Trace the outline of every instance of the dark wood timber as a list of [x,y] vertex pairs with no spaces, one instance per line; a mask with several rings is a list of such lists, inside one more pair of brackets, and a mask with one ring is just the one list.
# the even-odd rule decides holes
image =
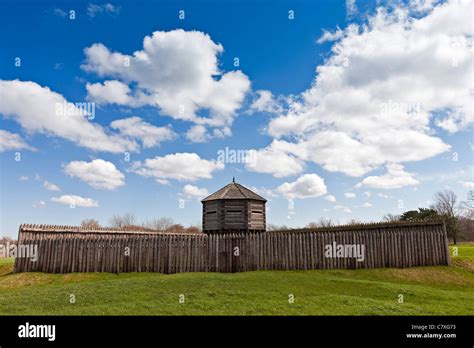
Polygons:
[[[38,272],[59,273],[82,272],[153,272],[168,273],[191,272],[236,272],[260,270],[290,270],[374,268],[391,267],[403,268],[420,266],[449,265],[450,259],[445,226],[441,221],[428,222],[368,224],[363,225],[258,233],[245,232],[218,234],[174,234],[103,229],[92,230],[69,226],[33,225],[21,225],[19,231],[19,245],[36,245],[38,249],[37,262],[24,258],[17,258],[15,262],[15,272]],[[354,245],[364,246],[364,260],[358,261],[352,257],[326,257],[325,248],[335,242],[340,245]]]
[[203,208],[203,214],[202,218],[203,226],[203,232],[207,234],[246,233],[254,233],[265,232],[266,228],[266,208],[265,210],[266,199],[260,196],[242,185],[237,183],[233,180],[232,182],[209,196],[202,200]]

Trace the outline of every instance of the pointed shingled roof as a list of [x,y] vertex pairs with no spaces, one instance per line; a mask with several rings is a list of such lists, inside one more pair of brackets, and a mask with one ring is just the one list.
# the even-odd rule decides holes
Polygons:
[[234,178],[233,181],[219,190],[205,198],[200,202],[205,202],[214,200],[231,199],[248,199],[257,200],[261,201],[266,202],[267,200],[242,185],[235,182]]

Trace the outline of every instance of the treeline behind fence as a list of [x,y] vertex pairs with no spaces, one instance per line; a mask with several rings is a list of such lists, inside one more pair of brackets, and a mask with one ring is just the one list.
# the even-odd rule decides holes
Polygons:
[[[36,262],[26,258],[16,258],[15,265],[15,272],[41,272],[58,273],[81,272],[158,272],[167,274],[182,272],[235,272],[261,270],[306,270],[315,269],[405,267],[440,265],[449,265],[450,261],[446,230],[441,222],[373,224],[355,226],[342,226],[331,228],[280,231],[246,235],[240,234],[211,235],[197,234],[165,234],[111,230],[84,230],[77,227],[32,225],[21,225],[19,233],[19,243],[37,245],[38,249],[38,257]],[[364,246],[364,256],[361,262],[354,257],[326,257],[325,253],[328,245],[334,246],[334,242],[338,245],[353,245]]]

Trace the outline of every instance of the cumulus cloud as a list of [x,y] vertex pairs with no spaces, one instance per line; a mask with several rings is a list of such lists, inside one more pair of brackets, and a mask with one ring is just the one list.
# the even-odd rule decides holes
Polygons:
[[123,174],[117,169],[113,163],[100,159],[95,159],[90,162],[80,161],[72,161],[64,166],[64,172],[71,177],[75,177],[86,183],[96,189],[113,190],[124,185],[125,183]]
[[183,187],[181,195],[183,197],[186,199],[195,199],[200,200],[210,195],[207,189],[198,187],[193,185],[188,184]]
[[330,172],[340,172],[352,176],[361,176],[388,163],[399,163],[424,160],[450,150],[450,146],[437,136],[434,124],[452,133],[466,128],[473,122],[471,85],[474,63],[472,59],[472,43],[469,38],[473,35],[470,1],[454,0],[430,8],[424,15],[412,15],[409,9],[397,5],[390,11],[381,7],[368,21],[366,25],[352,25],[338,35],[330,56],[323,64],[317,67],[315,80],[310,88],[293,100],[286,113],[273,119],[268,126],[268,134],[277,138],[286,137],[284,151],[306,161],[315,162]]
[[410,8],[414,11],[422,13],[432,10],[434,6],[438,4],[442,0],[411,0],[410,3]]
[[341,210],[346,213],[352,213],[351,209],[348,208],[348,207],[341,205],[337,205],[333,207],[335,208],[333,209],[337,210]]
[[188,130],[186,134],[186,138],[192,142],[204,142],[208,140],[209,139],[209,135],[205,126],[201,125],[195,125]]
[[158,183],[168,183],[170,179],[181,181],[195,181],[201,179],[211,179],[214,171],[224,169],[224,164],[217,161],[201,159],[200,156],[195,153],[176,153],[174,154],[169,154],[162,157],[156,156],[155,158],[147,159],[143,162],[135,162],[132,166],[131,171],[139,175],[146,177],[153,177]]
[[[85,49],[86,63],[81,67],[86,71],[95,73],[102,77],[113,77],[116,81],[107,81],[103,84],[88,85],[89,98],[93,100],[97,98],[102,103],[107,102],[130,106],[149,105],[159,108],[161,112],[176,119],[185,120],[198,124],[207,125],[218,129],[230,126],[250,86],[249,78],[240,71],[221,72],[218,65],[218,57],[224,50],[222,45],[214,42],[207,34],[197,31],[186,31],[179,29],[166,32],[158,31],[144,38],[143,49],[135,52],[131,55],[111,51],[102,44],[97,43]],[[206,116],[197,116],[198,110],[208,110]],[[127,89],[125,85],[135,84],[134,90]]]
[[55,184],[48,181],[44,181],[43,183],[43,187],[50,191],[60,191],[60,188]]
[[335,196],[332,195],[328,195],[324,197],[324,199],[332,203],[335,203],[336,201],[336,200]]
[[253,149],[251,150],[252,160],[245,164],[247,170],[262,173],[272,174],[275,177],[280,178],[298,174],[304,170],[304,162],[293,154],[289,153],[285,148],[286,142],[282,141],[274,140],[268,147],[257,150]]
[[130,95],[131,91],[128,85],[122,82],[115,80],[110,80],[103,83],[86,83],[86,89],[88,94],[87,98],[99,104],[105,104],[112,103],[126,105],[131,105],[135,103],[134,98]]
[[8,131],[0,129],[0,152],[19,150],[28,150],[35,151],[36,149],[28,144],[19,134],[12,133]]
[[290,183],[286,182],[279,186],[277,189],[278,192],[288,199],[294,199],[299,198],[301,199],[321,196],[327,193],[327,189],[323,179],[316,174],[305,174],[297,179],[296,181]]
[[366,186],[379,189],[394,189],[401,188],[407,186],[411,186],[418,185],[419,181],[413,178],[413,174],[405,171],[403,166],[398,164],[390,164],[386,166],[387,170],[386,174],[379,176],[369,176],[362,180],[356,187]]
[[256,90],[257,97],[250,106],[250,110],[256,112],[261,112],[276,113],[282,110],[281,106],[279,104],[275,99],[273,95],[270,91],[266,90]]
[[470,181],[461,181],[459,182],[463,187],[464,188],[470,190],[474,190],[474,182]]
[[334,31],[333,32],[325,30],[323,31],[323,35],[319,38],[318,38],[316,42],[320,44],[327,42],[336,41],[344,37],[346,30],[341,30],[338,26],[337,29]]
[[104,128],[99,125],[89,121],[87,110],[67,101],[62,95],[52,91],[47,87],[43,87],[34,82],[14,80],[10,81],[0,80],[0,114],[15,120],[29,133],[41,133],[60,137],[92,150],[118,153],[126,151],[138,151],[137,143],[113,134],[108,134]]
[[355,198],[356,196],[356,194],[355,193],[347,192],[349,193],[344,193],[344,196],[347,198]]
[[357,14],[357,7],[356,0],[346,0],[346,10],[347,16],[353,16],[356,12]]
[[172,140],[176,138],[177,134],[173,131],[171,126],[162,127],[158,127],[144,121],[139,117],[134,116],[129,118],[116,120],[110,124],[111,128],[118,130],[123,136],[139,140],[141,140],[144,148],[149,148],[154,147],[160,144],[160,142]]
[[77,207],[98,207],[99,205],[97,201],[90,198],[85,198],[80,196],[74,195],[61,195],[63,196],[55,197],[51,198],[51,201],[56,203]]

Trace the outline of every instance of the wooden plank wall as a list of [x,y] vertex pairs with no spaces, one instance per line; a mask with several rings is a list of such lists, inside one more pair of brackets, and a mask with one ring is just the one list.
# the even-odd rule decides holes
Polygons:
[[[443,223],[435,224],[411,224],[365,228],[343,227],[315,230],[271,232],[254,234],[185,235],[123,232],[116,231],[108,233],[103,231],[75,231],[68,229],[50,229],[20,228],[19,240],[21,244],[38,244],[38,260],[34,262],[25,258],[17,258],[15,264],[15,272],[41,272],[58,273],[81,272],[158,272],[167,274],[182,272],[235,272],[261,270],[297,270],[345,268],[347,269],[393,267],[402,268],[407,267],[437,265],[449,265],[450,261],[446,233]],[[365,259],[360,263],[354,258],[329,258],[324,255],[325,246],[334,243],[341,244],[359,244],[365,247]]]

